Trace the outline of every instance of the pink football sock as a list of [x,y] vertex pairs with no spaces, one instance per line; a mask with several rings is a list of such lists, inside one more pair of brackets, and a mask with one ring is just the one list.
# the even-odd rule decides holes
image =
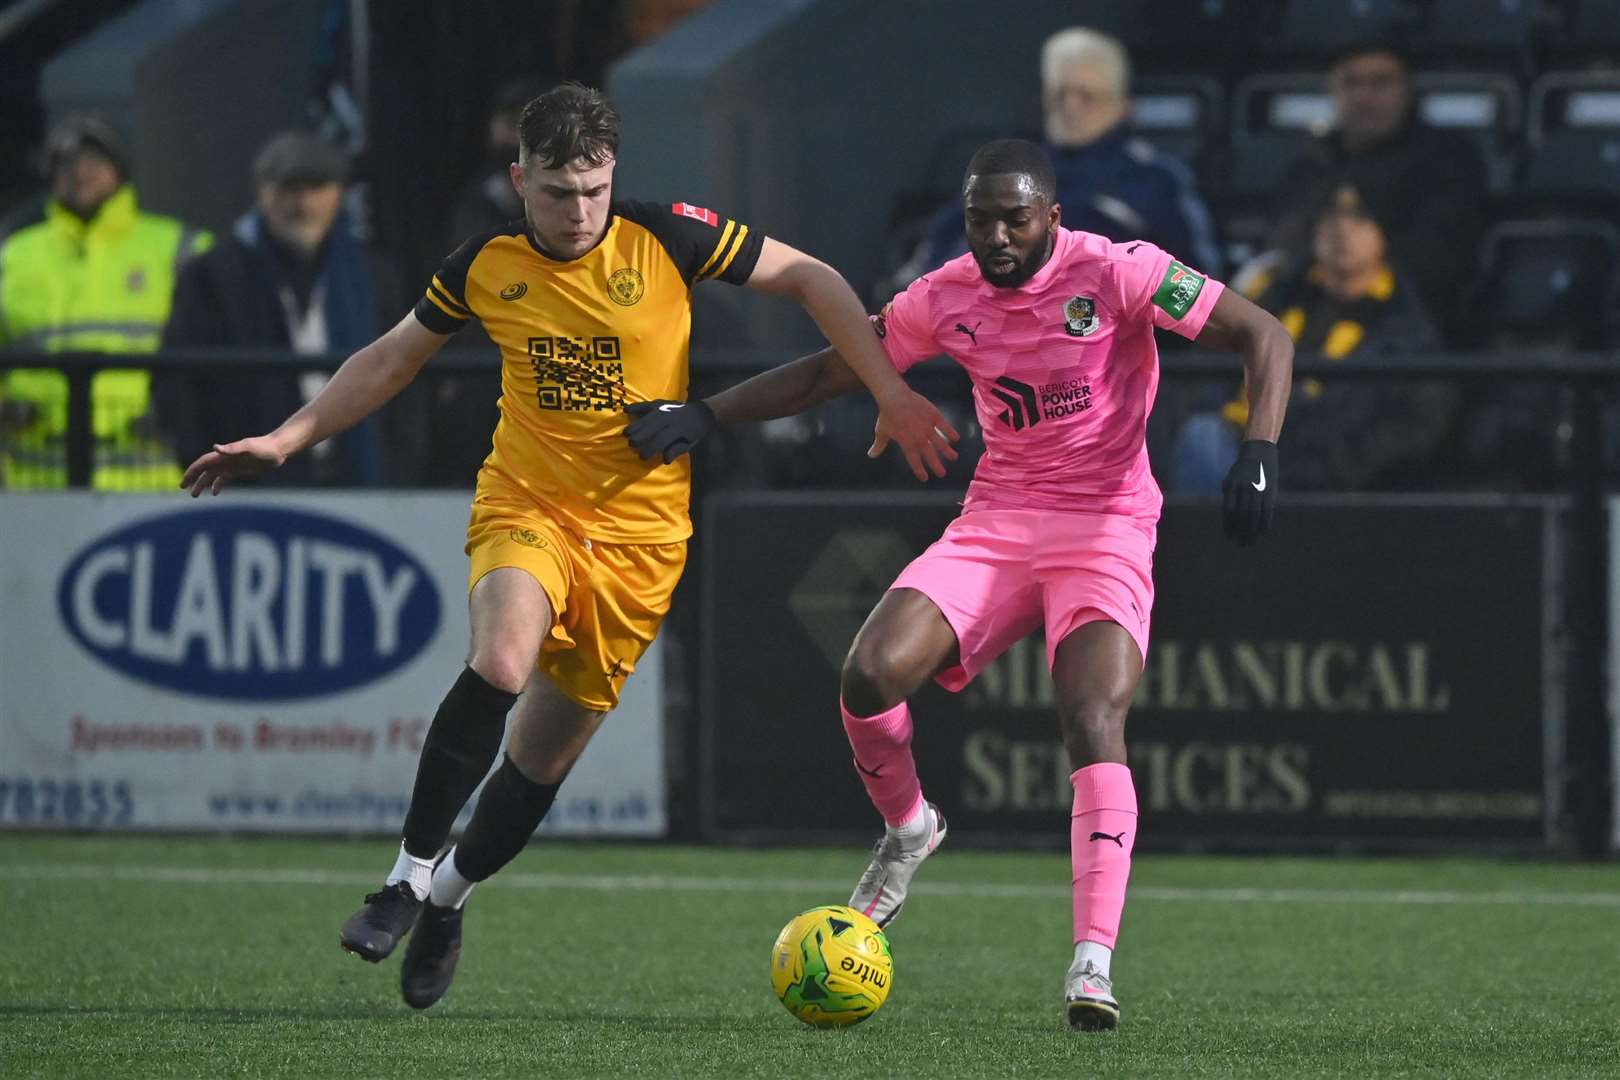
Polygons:
[[845,729],[854,754],[854,762],[871,800],[888,824],[898,826],[916,815],[922,804],[922,793],[910,747],[913,729],[908,707],[904,701],[881,713],[865,718],[855,717],[840,699],[840,708]]
[[1071,821],[1071,848],[1073,879],[1074,942],[1093,941],[1112,949],[1116,941],[1124,902],[1137,823],[1137,802],[1130,770],[1124,763],[1097,763],[1073,772],[1070,779],[1075,791]]

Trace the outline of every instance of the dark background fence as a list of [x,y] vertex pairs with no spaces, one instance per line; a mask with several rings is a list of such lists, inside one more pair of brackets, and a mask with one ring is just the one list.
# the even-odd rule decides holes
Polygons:
[[[1437,379],[1461,387],[1565,388],[1565,470],[1535,499],[1503,491],[1509,482],[1486,472],[1467,473],[1469,497],[1446,493],[1458,468],[1415,481],[1422,494],[1289,493],[1287,432],[1282,440],[1284,500],[1276,535],[1252,551],[1227,550],[1208,499],[1171,498],[1161,536],[1159,641],[1191,641],[1205,622],[1213,639],[1288,642],[1312,609],[1356,625],[1352,638],[1399,653],[1405,641],[1378,637],[1382,587],[1402,597],[1434,590],[1434,605],[1415,607],[1457,670],[1519,670],[1524,678],[1499,695],[1453,686],[1443,738],[1423,750],[1465,767],[1542,744],[1536,813],[1517,817],[1518,831],[1491,827],[1488,806],[1474,823],[1390,831],[1395,811],[1379,827],[1298,829],[1273,833],[1271,842],[1298,847],[1545,846],[1596,854],[1607,849],[1612,782],[1605,691],[1608,595],[1606,433],[1620,362],[1604,352],[1525,358],[1455,353],[1371,358],[1347,365],[1301,356],[1296,376],[1406,384]],[[919,550],[942,526],[969,474],[977,433],[965,422],[964,461],[921,493],[894,459],[872,464],[861,455],[874,411],[860,394],[791,421],[728,431],[700,450],[693,509],[699,532],[665,637],[674,643],[667,700],[671,726],[671,824],[677,837],[737,835],[737,819],[712,805],[717,769],[728,767],[709,752],[714,732],[732,723],[775,754],[798,754],[825,740],[803,734],[818,716],[823,726],[836,690],[836,659],[773,629],[763,658],[808,678],[784,708],[767,708],[730,684],[715,658],[757,627],[797,625],[780,589],[824,554],[815,528],[791,526],[806,507],[819,525],[892,530],[902,554]],[[485,412],[466,411],[468,425],[490,416],[499,368],[487,352],[449,349],[426,365],[409,400],[389,405],[394,435],[414,455],[412,424],[432,412],[439,387],[455,381]],[[94,354],[7,354],[0,367],[49,366],[65,372],[70,387],[68,469],[74,487],[88,484],[95,456],[87,396],[95,370],[131,366],[128,359]],[[142,356],[138,365],[159,379],[228,363],[250,389],[254,379],[333,369],[342,357],[296,356],[264,350],[224,355],[211,351]],[[1313,755],[1354,747],[1336,775],[1419,760],[1401,732],[1423,720],[1394,712],[1383,735],[1364,717],[1339,715]],[[1164,401],[1200,386],[1231,388],[1240,372],[1232,356],[1176,353],[1162,359]],[[787,356],[719,350],[694,355],[691,396],[705,396]],[[966,380],[955,366],[937,362],[917,369],[912,382],[954,414],[972,420]],[[476,460],[452,469],[390,476],[400,486],[471,486]],[[1517,745],[1503,718],[1524,716],[1533,699],[1551,727]],[[856,622],[884,584],[839,563],[850,576]],[[1220,844],[1266,847],[1267,828],[1224,828]],[[1188,820],[1171,832],[1179,845],[1209,846],[1218,840]],[[986,838],[1020,834],[1019,819],[987,815],[979,829]],[[739,590],[731,607],[716,603],[719,566]],[[1232,707],[1223,723],[1237,717],[1267,728],[1258,711]],[[1011,723],[1033,739],[1044,721],[1019,715]],[[750,837],[773,836],[768,817],[751,816]],[[783,527],[796,542],[753,544]],[[735,538],[746,536],[754,561],[740,563]],[[1149,733],[1157,721],[1148,701],[1137,729]],[[939,695],[921,708],[958,709]],[[469,441],[487,446],[488,419]],[[1277,632],[1265,633],[1273,606]],[[1500,625],[1531,617],[1538,625]]]

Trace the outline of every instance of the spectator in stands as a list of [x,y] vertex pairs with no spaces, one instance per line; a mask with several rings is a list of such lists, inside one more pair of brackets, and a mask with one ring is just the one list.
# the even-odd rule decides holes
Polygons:
[[518,155],[518,125],[524,105],[549,87],[533,79],[515,79],[501,87],[491,108],[486,129],[486,160],[478,175],[461,188],[451,202],[446,251],[452,251],[470,236],[522,216],[522,203],[511,182],[508,168]]
[[[498,418],[500,360],[498,351],[477,321],[457,338],[457,350],[482,350],[490,357],[489,373],[440,378],[422,389],[433,397],[421,427],[422,467],[418,482],[427,486],[471,487],[481,464],[491,449],[491,436]],[[498,91],[486,123],[486,157],[477,176],[464,185],[452,201],[444,252],[453,251],[470,237],[523,215],[522,203],[510,180],[509,167],[518,158],[518,126],[524,106],[551,85],[534,78],[519,78],[507,82]]]
[[[1403,353],[1433,351],[1439,347],[1439,333],[1405,274],[1389,259],[1386,232],[1351,187],[1334,192],[1313,218],[1313,260],[1304,273],[1253,281],[1253,299],[1280,320],[1301,353],[1337,362],[1373,356],[1398,358]],[[1285,434],[1289,465],[1284,481],[1290,490],[1382,490],[1429,487],[1432,459],[1448,433],[1457,406],[1455,392],[1444,383],[1343,381],[1330,384],[1316,378],[1296,378]],[[1195,414],[1184,424],[1176,440],[1171,472],[1173,489],[1183,492],[1218,492],[1248,414],[1242,395],[1219,412]]]
[[[0,241],[0,347],[41,352],[92,351],[122,354],[149,353],[158,347],[180,263],[209,246],[209,237],[175,219],[141,211],[129,175],[129,154],[117,131],[102,118],[82,114],[66,119],[49,133],[45,149],[50,192],[26,221]],[[97,372],[91,383],[92,485],[103,490],[167,488],[178,484],[180,474],[170,451],[156,438],[149,418],[150,376],[145,370],[120,369]],[[17,368],[0,375],[0,486],[13,489],[61,488],[67,485],[67,376],[56,368]]]
[[[1145,239],[1206,272],[1218,275],[1222,270],[1212,220],[1186,165],[1132,134],[1129,124],[1130,61],[1118,40],[1088,28],[1069,28],[1049,37],[1042,48],[1041,79],[1046,146],[1054,164],[1064,227],[1101,234],[1115,240]],[[935,216],[920,247],[901,274],[905,284],[924,271],[966,251],[961,207],[954,201]]]
[[[275,135],[261,148],[252,166],[257,205],[237,221],[228,238],[184,268],[177,286],[173,314],[162,340],[165,348],[225,347],[286,349],[303,355],[348,354],[371,341],[383,330],[383,303],[399,303],[398,290],[387,287],[385,272],[356,237],[342,205],[350,165],[345,152],[320,136],[294,131]],[[227,353],[207,370],[166,375],[158,390],[160,415],[180,461],[188,462],[239,431],[268,429],[315,394],[329,377],[324,373],[274,375],[235,366]],[[379,484],[383,479],[382,435],[374,418],[319,446],[300,466],[278,470],[272,482],[294,485],[318,483]]]
[[1485,164],[1474,142],[1461,133],[1429,127],[1419,120],[1410,69],[1404,55],[1390,44],[1375,43],[1356,46],[1340,55],[1328,71],[1336,121],[1286,173],[1275,201],[1273,243],[1291,265],[1300,266],[1310,257],[1314,211],[1326,194],[1347,183],[1360,192],[1372,216],[1383,224],[1393,262],[1410,275],[1421,296],[1443,325],[1452,322],[1474,258],[1482,224],[1487,178]]

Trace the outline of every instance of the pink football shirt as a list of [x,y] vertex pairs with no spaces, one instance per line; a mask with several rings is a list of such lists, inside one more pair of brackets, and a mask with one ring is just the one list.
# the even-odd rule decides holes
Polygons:
[[1162,499],[1148,464],[1144,433],[1158,384],[1158,356],[1152,327],[1162,327],[1194,339],[1202,330],[1223,287],[1144,241],[1115,243],[1100,235],[1060,229],[1051,259],[1024,285],[1010,289],[989,285],[968,253],[917,279],[873,320],[890,360],[900,372],[929,357],[946,353],[969,373],[985,445],[964,509],[1000,508],[1098,512],[1157,519]]

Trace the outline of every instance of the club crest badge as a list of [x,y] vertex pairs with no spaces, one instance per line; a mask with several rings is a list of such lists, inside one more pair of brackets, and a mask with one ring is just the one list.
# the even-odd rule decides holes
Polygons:
[[535,531],[525,527],[518,526],[511,529],[510,534],[511,538],[518,543],[530,547],[543,549],[548,546],[547,540]]
[[1096,303],[1093,297],[1073,296],[1064,305],[1064,314],[1066,330],[1069,335],[1083,337],[1092,335],[1101,326],[1096,311]]
[[636,304],[643,296],[645,289],[644,279],[638,271],[631,267],[625,267],[614,271],[608,278],[608,297],[616,304],[627,307]]

